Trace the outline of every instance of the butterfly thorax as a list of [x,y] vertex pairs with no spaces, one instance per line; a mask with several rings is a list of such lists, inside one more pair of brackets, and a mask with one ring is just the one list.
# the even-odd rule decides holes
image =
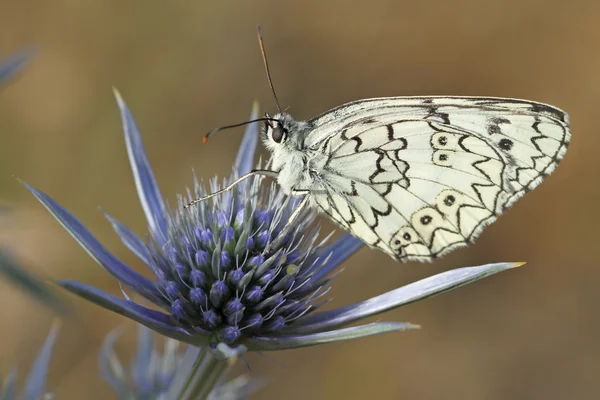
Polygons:
[[287,113],[277,114],[272,119],[276,121],[266,125],[263,136],[265,147],[272,153],[271,168],[278,173],[278,182],[286,194],[299,190],[309,190],[314,187],[315,180],[318,176],[315,171],[321,171],[327,159],[325,155],[305,147],[304,142],[305,137],[312,129],[311,124],[305,121],[297,121]]

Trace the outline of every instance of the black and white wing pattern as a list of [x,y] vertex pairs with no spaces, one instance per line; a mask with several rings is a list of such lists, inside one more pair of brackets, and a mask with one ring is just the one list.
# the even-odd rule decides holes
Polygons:
[[317,188],[311,191],[311,200],[335,221],[371,246],[376,247],[402,261],[430,261],[472,241],[508,207],[543,181],[555,168],[566,152],[570,138],[568,115],[553,106],[523,100],[492,98],[442,97],[400,97],[365,100],[343,105],[309,121],[313,128],[304,139],[304,148],[327,155],[327,161],[319,175]]

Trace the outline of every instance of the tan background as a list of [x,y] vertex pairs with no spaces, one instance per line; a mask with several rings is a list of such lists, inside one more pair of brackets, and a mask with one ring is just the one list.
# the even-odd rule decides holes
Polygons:
[[[79,279],[118,294],[117,283],[85,254],[12,177],[13,173],[52,195],[80,218],[115,254],[141,271],[144,267],[122,246],[97,208],[101,206],[140,234],[146,229],[131,177],[111,85],[118,87],[135,115],[163,193],[171,200],[190,183],[192,167],[203,177],[227,174],[242,132],[230,131],[202,146],[201,135],[214,127],[245,120],[256,97],[268,112],[274,111],[255,37],[255,24],[262,23],[274,80],[281,101],[298,118],[308,118],[344,102],[367,97],[428,94],[483,95],[527,98],[557,105],[571,113],[573,140],[563,164],[543,185],[520,201],[473,245],[430,265],[399,265],[380,253],[364,249],[347,263],[345,272],[335,279],[333,305],[346,305],[450,268],[499,261],[528,261],[527,266],[381,316],[384,320],[422,323],[423,330],[249,358],[253,375],[269,382],[255,399],[357,398],[400,399],[594,399],[600,397],[600,300],[597,226],[600,219],[600,168],[598,123],[600,104],[600,3],[594,1],[502,0],[365,1],[236,1],[48,1],[4,0],[0,7],[0,55],[6,55],[25,45],[36,45],[40,54],[21,76],[0,91],[0,199],[13,207],[14,215],[1,227],[0,236],[32,270],[47,277]],[[78,309],[78,321],[65,321],[51,366],[50,385],[62,399],[102,399],[113,398],[96,371],[96,351],[103,336],[124,319],[70,296]],[[0,282],[0,360],[3,373],[14,364],[24,373],[43,341],[53,314]],[[128,354],[131,341],[118,348]]]

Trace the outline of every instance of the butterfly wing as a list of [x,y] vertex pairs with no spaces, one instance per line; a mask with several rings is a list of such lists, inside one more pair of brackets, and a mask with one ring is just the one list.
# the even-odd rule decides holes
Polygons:
[[417,98],[392,98],[365,100],[341,106],[308,122],[315,128],[305,137],[305,147],[327,155],[328,159],[320,176],[319,189],[311,192],[312,200],[335,221],[371,246],[376,247],[402,261],[429,261],[473,240],[507,208],[526,193],[540,184],[544,177],[551,173],[565,154],[570,139],[568,114],[551,106],[523,100],[488,98],[421,97]]

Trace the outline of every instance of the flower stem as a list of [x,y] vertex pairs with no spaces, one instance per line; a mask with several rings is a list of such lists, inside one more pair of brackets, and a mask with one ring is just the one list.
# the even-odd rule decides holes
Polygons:
[[179,400],[187,400],[192,399],[205,400],[209,398],[211,393],[227,374],[235,361],[235,359],[224,360],[218,359],[208,347],[204,347],[200,351],[186,382],[178,397]]

